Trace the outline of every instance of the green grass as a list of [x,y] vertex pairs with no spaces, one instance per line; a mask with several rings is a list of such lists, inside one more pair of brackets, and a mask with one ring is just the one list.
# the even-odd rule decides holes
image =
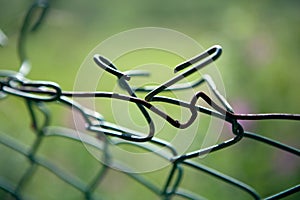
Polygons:
[[[225,2],[212,1],[200,2],[195,0],[184,2],[177,0],[143,2],[135,0],[122,3],[115,1],[90,1],[86,3],[75,1],[51,2],[51,7],[46,20],[39,31],[28,35],[27,46],[28,54],[33,67],[27,78],[34,80],[47,80],[56,82],[65,90],[73,90],[77,73],[83,60],[96,45],[113,35],[133,28],[154,26],[173,29],[189,36],[205,48],[220,43],[224,51],[216,65],[221,74],[225,86],[227,99],[238,112],[243,112],[243,106],[248,113],[271,112],[283,112],[300,113],[299,70],[300,29],[299,25],[300,13],[298,12],[300,5],[297,1],[287,1],[242,2],[233,0]],[[254,187],[263,196],[270,195],[298,183],[300,175],[300,163],[298,158],[270,147],[245,139],[235,146],[199,159],[195,160],[236,178]],[[100,164],[94,160],[82,145],[59,138],[46,138],[39,153],[53,160],[85,181],[91,178]],[[8,45],[0,49],[0,69],[18,70],[19,66],[16,48],[18,33],[29,2],[3,1],[0,10],[0,27],[7,35],[9,39]],[[30,127],[29,114],[22,99],[11,96],[0,101],[0,126],[1,134],[6,134],[29,146],[31,145],[35,137]],[[211,199],[216,199],[220,196],[224,199],[231,199],[232,195],[239,199],[248,199],[247,195],[233,187],[229,186],[198,171],[187,169],[181,186]],[[65,199],[81,199],[82,195],[44,169],[40,169],[23,192],[29,197],[48,199],[55,199],[63,194]],[[155,195],[139,184],[131,180],[128,176],[116,171],[110,171],[104,182],[97,189],[98,194],[108,199],[119,199],[121,194],[123,199],[130,199],[143,196],[143,199],[154,199]],[[131,52],[118,58],[115,63],[121,71],[132,69],[146,63],[159,63],[171,68],[183,59],[167,52],[148,49]],[[298,133],[300,126],[299,122],[275,121],[255,122],[247,126],[248,130],[270,137],[299,148]],[[16,182],[28,164],[25,158],[0,145],[1,149],[0,164],[0,176]],[[111,106],[124,107],[136,123],[136,128],[146,133],[145,122],[133,104],[129,106],[118,101],[113,104],[108,100],[96,100],[96,108],[109,122],[116,120]],[[72,127],[72,114],[68,108],[53,103],[49,105],[52,117],[51,124]],[[163,74],[147,65],[141,67],[151,71],[154,76],[147,78],[134,78],[129,82],[133,85],[145,85],[151,83],[160,83],[174,75],[170,74]],[[203,141],[208,125],[209,119],[201,114],[196,136],[188,150],[196,150]],[[166,168],[143,175],[161,186],[170,169]],[[154,121],[162,128],[157,137],[172,140],[175,129],[163,123],[158,117]],[[115,85],[116,77],[108,76],[101,80],[108,84],[96,84],[98,90],[111,91]],[[175,117],[181,117],[181,111],[177,108],[162,104],[154,103]],[[233,136],[225,126],[219,141]],[[163,93],[170,96],[179,95],[189,99],[191,93]],[[127,125],[126,116],[116,116],[122,125]],[[7,195],[1,192],[0,197],[6,199]],[[200,87],[196,90],[207,90],[207,87]],[[289,199],[297,199],[298,195],[294,195]],[[116,91],[126,93],[117,87]],[[134,148],[129,151],[142,151]],[[184,121],[188,115],[184,110],[185,116]],[[144,98],[144,93],[138,95]],[[185,139],[184,135],[179,138]]]

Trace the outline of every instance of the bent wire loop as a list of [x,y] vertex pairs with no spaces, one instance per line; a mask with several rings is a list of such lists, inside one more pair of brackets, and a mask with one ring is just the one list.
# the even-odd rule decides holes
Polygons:
[[[29,100],[44,101],[46,102],[58,100],[60,97],[62,92],[60,86],[57,84],[53,82],[47,81],[31,81],[27,79],[23,78],[20,78],[16,76],[17,77],[11,78],[13,77],[9,78],[6,82],[1,81],[0,85],[2,92],[8,93],[11,94],[25,98]],[[54,91],[50,94],[45,92],[45,95],[41,95],[41,91]],[[0,77],[1,75],[1,70],[0,72]]]
[[[47,0],[37,0],[30,7],[24,19],[18,42],[18,54],[22,65],[18,72],[5,70],[0,70],[0,100],[7,95],[13,95],[24,99],[28,110],[34,132],[37,136],[31,146],[27,148],[8,137],[0,135],[0,143],[27,157],[31,165],[25,171],[20,180],[15,187],[8,184],[0,179],[0,188],[11,194],[18,199],[23,199],[21,192],[30,177],[36,172],[37,166],[41,166],[47,169],[61,179],[83,193],[86,199],[94,199],[93,193],[96,187],[104,178],[108,170],[122,169],[125,174],[157,195],[167,199],[177,196],[189,199],[202,199],[202,197],[179,187],[184,177],[185,168],[191,168],[201,171],[229,184],[233,185],[249,194],[255,199],[262,198],[253,187],[194,161],[192,159],[201,155],[227,148],[245,138],[249,138],[280,149],[300,157],[300,150],[264,136],[244,130],[239,121],[244,120],[266,120],[270,119],[295,120],[300,120],[300,114],[271,113],[261,114],[239,114],[235,112],[225,98],[218,90],[212,79],[209,75],[204,75],[197,80],[182,84],[178,82],[196,72],[217,59],[221,55],[222,49],[219,45],[215,45],[202,53],[176,66],[174,72],[184,71],[159,86],[131,87],[128,81],[134,76],[148,76],[148,72],[140,71],[132,71],[122,72],[108,59],[100,55],[95,55],[94,60],[97,65],[107,72],[117,77],[120,87],[126,90],[129,95],[98,91],[90,92],[63,91],[58,84],[48,81],[34,81],[24,77],[30,72],[30,66],[25,47],[27,35],[30,30],[36,30],[44,19],[49,6]],[[153,136],[156,134],[155,125],[148,112],[151,111],[176,128],[187,128],[194,122],[199,112],[223,120],[231,124],[233,137],[216,145],[190,152],[179,153],[171,143]],[[103,165],[93,180],[87,184],[75,176],[70,175],[58,167],[51,161],[41,157],[37,153],[45,136],[59,136],[83,142],[103,152]],[[114,159],[110,149],[114,145],[118,146],[125,145],[135,146],[152,153],[170,162],[171,169],[161,188],[133,171],[119,161]],[[100,113],[89,109],[75,101],[72,97],[87,98],[109,98],[134,103],[140,110],[148,124],[149,132],[145,137],[143,133],[106,121]],[[84,133],[76,134],[74,130],[50,127],[51,112],[47,108],[48,102],[59,102],[62,106],[66,105],[80,113],[84,120],[86,130],[95,133],[97,138],[89,134]],[[162,91],[183,90],[198,86],[203,83],[207,83],[209,87],[221,105],[219,105],[203,92],[199,91],[188,102],[164,96],[158,96]],[[180,122],[150,103],[151,102],[162,102],[190,109],[191,115],[187,122]],[[265,198],[270,199],[282,198],[300,191],[300,184],[284,190]],[[135,92],[147,92],[145,99],[138,98]],[[204,107],[196,104],[200,99],[207,103],[211,108]],[[103,137],[106,135],[111,137]]]
[[[97,65],[106,71],[114,75],[119,79],[119,83],[121,83],[126,89],[130,96],[136,97],[135,93],[132,90],[126,80],[130,80],[130,77],[125,75],[118,71],[116,67],[107,59],[102,56],[98,55],[94,55],[94,61],[95,61]],[[148,141],[153,137],[155,132],[155,128],[152,120],[150,116],[144,107],[137,103],[138,104],[136,104],[142,113],[146,120],[148,124],[149,128],[149,132],[147,136],[143,137],[135,135],[130,135],[122,134],[122,138],[131,140],[140,141]]]
[[[180,64],[175,68],[174,72],[180,71],[181,70],[196,63],[196,65],[188,70],[180,74],[160,85],[151,91],[145,96],[145,100],[150,101],[151,101],[153,97],[167,88],[173,85],[183,79],[187,77],[197,71],[216,60],[221,54],[222,50],[221,46],[217,45],[215,45],[207,50],[201,54],[191,59]],[[204,61],[197,64],[198,60],[199,61],[203,59],[205,59]]]
[[[194,67],[187,72],[183,73],[183,77],[181,77],[182,74],[179,75],[173,78],[173,83],[168,83],[172,80],[170,80],[163,84],[159,86],[152,86],[136,87],[132,87],[132,90],[138,92],[150,92],[155,91],[155,94],[151,94],[151,95],[155,95],[161,92],[162,91],[170,91],[183,90],[193,88],[203,83],[204,79],[202,77],[198,80],[191,81],[187,83],[183,83],[175,84],[177,82],[190,75],[198,70],[199,70],[215,60],[221,55],[222,50],[221,46],[217,45],[215,45],[204,52],[182,63],[177,65],[174,70],[174,74],[192,65],[196,64],[198,63],[199,64],[198,65]],[[124,75],[131,76],[151,76],[149,75],[151,74],[146,71],[142,70],[129,70],[131,71],[126,71],[125,70]],[[207,58],[211,60],[211,61],[206,60],[201,63],[199,63],[201,61],[206,58]],[[125,89],[121,84],[120,85],[121,88]],[[148,101],[152,97],[147,97]]]
[[[181,123],[177,120],[174,120],[169,116],[163,113],[155,107],[147,102],[145,101],[138,100],[136,95],[130,86],[130,85],[125,81],[130,79],[128,76],[121,72],[117,70],[117,67],[111,62],[106,58],[100,55],[94,55],[94,60],[98,66],[99,66],[106,71],[116,76],[119,80],[119,84],[122,85],[133,98],[129,99],[131,101],[139,101],[137,105],[145,117],[149,125],[150,129],[149,137],[153,137],[154,133],[154,126],[152,121],[149,115],[145,109],[144,106],[162,117],[172,124],[174,126],[178,128],[186,128],[192,124],[192,123],[195,119],[197,115],[197,112],[194,105],[190,107],[191,115],[190,119],[185,123]],[[127,97],[117,94],[113,94],[112,93],[111,98],[118,97],[121,99],[125,97],[126,98]],[[146,138],[147,140],[150,138]]]

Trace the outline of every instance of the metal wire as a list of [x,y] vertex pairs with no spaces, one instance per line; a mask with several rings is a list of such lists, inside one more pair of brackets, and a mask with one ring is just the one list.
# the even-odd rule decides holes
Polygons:
[[[127,91],[129,95],[98,91],[90,92],[63,91],[59,85],[53,82],[45,81],[35,81],[25,78],[30,69],[27,64],[29,60],[26,55],[25,46],[25,39],[33,21],[32,17],[37,9],[42,9],[42,13],[33,25],[34,29],[40,24],[46,13],[48,6],[48,1],[36,1],[29,9],[25,18],[20,34],[18,46],[21,63],[21,68],[18,72],[5,70],[0,70],[0,90],[3,96],[12,95],[25,100],[36,138],[32,145],[28,147],[5,134],[0,134],[0,143],[27,158],[29,166],[18,182],[13,184],[0,177],[0,189],[11,195],[16,199],[25,199],[22,191],[31,178],[37,173],[38,167],[43,167],[71,186],[83,193],[85,199],[99,199],[95,191],[110,170],[122,169],[123,173],[155,194],[162,199],[170,199],[176,196],[188,199],[203,199],[202,194],[196,194],[181,187],[181,183],[184,178],[183,173],[189,168],[207,174],[220,181],[228,184],[247,193],[254,199],[276,199],[300,192],[300,184],[291,187],[270,196],[263,197],[251,186],[234,178],[192,160],[194,158],[208,153],[217,152],[248,138],[282,150],[300,157],[300,150],[264,136],[258,134],[245,131],[239,120],[267,120],[271,119],[300,120],[300,114],[273,113],[263,114],[237,114],[226,100],[218,91],[210,76],[205,75],[198,80],[185,84],[175,84],[180,80],[188,76],[217,59],[221,54],[222,48],[216,45],[195,57],[180,64],[175,68],[174,72],[180,71],[188,67],[189,69],[160,85],[140,88],[136,87],[131,87],[127,81],[133,76],[145,76],[144,72],[136,71],[120,72],[112,62],[100,55],[94,55],[95,64],[107,72],[117,77],[120,86]],[[153,112],[173,126],[180,129],[189,127],[195,120],[200,113],[221,119],[231,124],[232,130],[232,138],[215,145],[184,154],[178,154],[177,150],[167,141],[155,137],[155,125],[148,112]],[[56,165],[52,160],[44,158],[37,153],[43,141],[50,137],[65,138],[91,146],[103,153],[103,164],[99,168],[96,176],[88,182],[79,179],[76,174],[72,174]],[[106,121],[100,113],[86,108],[72,99],[74,97],[86,98],[87,97],[116,99],[136,104],[143,115],[149,127],[149,133],[146,134]],[[151,182],[140,174],[136,173],[123,163],[115,159],[110,151],[110,147],[124,144],[133,146],[150,152],[167,161],[172,167],[163,185],[159,186]],[[48,102],[59,102],[59,106],[65,106],[75,110],[83,117],[87,131],[96,134],[79,133],[69,128],[50,126],[51,111],[47,107]],[[189,102],[164,96],[156,96],[160,93],[169,90],[184,90],[206,82],[220,103],[221,107],[206,94],[200,91],[193,96]],[[186,122],[180,122],[151,103],[152,102],[162,102],[187,108],[190,110],[191,116]],[[147,92],[145,99],[138,98],[135,92]],[[207,103],[211,108],[196,105],[200,99]],[[165,147],[164,151],[157,151],[161,147]]]

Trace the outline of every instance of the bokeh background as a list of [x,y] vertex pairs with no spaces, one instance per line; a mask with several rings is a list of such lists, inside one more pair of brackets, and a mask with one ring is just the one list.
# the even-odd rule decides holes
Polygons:
[[[148,1],[131,0],[124,2],[114,0],[106,1],[54,1],[50,2],[50,9],[46,19],[38,31],[29,35],[27,42],[28,55],[33,67],[27,78],[35,80],[47,80],[56,82],[65,90],[72,90],[77,71],[87,54],[100,42],[113,35],[133,28],[146,27],[162,27],[176,30],[193,38],[205,48],[219,43],[225,52],[217,62],[226,90],[226,97],[236,111],[242,113],[284,112],[291,113],[300,113],[299,73],[300,49],[300,2],[295,0],[287,1],[220,1],[172,0],[160,1],[156,0]],[[250,140],[243,140],[237,145],[206,157],[197,161],[238,179],[254,187],[264,197],[299,183],[300,173],[300,160],[295,156]],[[0,28],[8,37],[8,44],[0,49],[0,69],[18,70],[20,63],[17,54],[17,41],[22,21],[32,1],[0,0]],[[83,179],[92,176],[99,163],[93,159],[82,145],[59,139],[48,139],[43,145],[41,153],[55,161]],[[0,126],[1,134],[7,134],[29,146],[35,137],[29,126],[28,113],[22,99],[10,97],[0,101]],[[210,199],[231,199],[235,197],[239,199],[248,199],[247,195],[221,182],[194,170],[187,169],[181,186]],[[45,170],[40,169],[23,192],[28,197],[48,199],[55,199],[62,194],[64,199],[81,199],[81,194],[68,186]],[[142,186],[134,182],[122,173],[112,172],[96,191],[105,199],[133,199],[137,198],[150,199],[158,198]],[[296,122],[270,120],[270,121],[244,123],[245,129],[258,133],[299,148],[299,134],[300,124]],[[18,155],[0,144],[0,177],[16,183],[28,165],[26,158]],[[68,126],[71,114],[67,110],[55,105],[50,105],[53,115],[52,124]],[[161,177],[167,176],[167,169],[145,174],[157,184],[162,184]],[[0,190],[0,199],[10,199],[9,195]],[[299,193],[287,199],[300,199]],[[228,137],[225,129],[223,138]],[[100,110],[105,113],[110,111]]]

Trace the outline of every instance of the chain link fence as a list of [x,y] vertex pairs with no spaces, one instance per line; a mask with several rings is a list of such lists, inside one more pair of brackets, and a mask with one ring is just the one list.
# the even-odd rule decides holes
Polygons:
[[[205,173],[204,179],[198,181],[203,185],[206,181],[213,180],[215,184],[233,190],[237,198],[258,199],[277,199],[285,197],[292,197],[299,195],[300,184],[296,184],[271,194],[261,194],[257,188],[195,160],[195,158],[211,153],[213,155],[221,152],[236,145],[243,145],[243,141],[251,140],[256,143],[261,143],[292,155],[299,159],[300,151],[296,148],[259,134],[246,131],[240,122],[244,120],[287,120],[300,121],[300,115],[296,114],[277,113],[263,114],[237,114],[226,100],[218,91],[212,79],[207,75],[203,76],[198,82],[183,84],[176,83],[216,60],[221,54],[222,48],[217,45],[210,48],[197,56],[178,65],[174,71],[187,70],[162,84],[154,87],[134,88],[129,85],[128,81],[136,72],[132,71],[127,73],[119,71],[113,63],[101,55],[94,55],[94,63],[111,75],[116,76],[120,85],[129,95],[118,94],[111,92],[87,92],[65,91],[56,83],[48,81],[36,81],[25,78],[30,69],[29,61],[25,49],[25,42],[29,29],[36,30],[43,20],[48,8],[48,1],[35,1],[29,9],[23,23],[19,38],[18,51],[21,62],[21,67],[19,71],[0,70],[1,102],[12,101],[16,99],[24,101],[26,105],[20,111],[28,111],[30,122],[26,118],[23,123],[30,123],[34,136],[30,144],[14,138],[8,133],[1,133],[0,140],[3,151],[16,158],[14,163],[18,164],[18,160],[24,160],[21,167],[6,166],[6,163],[1,163],[3,169],[17,169],[18,178],[0,177],[1,199],[34,199],[39,198],[39,190],[43,194],[42,184],[49,185],[68,185],[71,195],[67,194],[62,198],[95,199],[111,199],[110,195],[120,198],[125,194],[118,193],[118,179],[125,175],[129,183],[121,190],[130,193],[130,185],[135,185],[137,190],[141,189],[150,193],[151,198],[172,199],[205,199],[205,191],[185,187],[183,183],[189,179],[185,178],[191,173],[193,177]],[[182,154],[168,141],[156,137],[155,125],[149,112],[154,113],[174,127],[180,129],[188,127],[192,124],[200,113],[223,120],[231,126],[231,138],[217,144],[208,147]],[[144,117],[149,128],[149,133],[145,134],[137,132],[107,121],[98,113],[85,107],[73,99],[76,98],[98,98],[115,99],[136,105]],[[154,181],[149,178],[146,173],[137,173],[126,164],[121,162],[112,151],[113,147],[122,145],[152,154],[162,161],[168,163],[168,167],[163,170],[164,175],[159,176],[159,180]],[[70,164],[63,165],[63,161],[71,158],[60,158],[56,159],[57,155],[47,156],[42,154],[45,143],[54,138],[60,140],[71,148],[79,149],[84,152],[78,156],[78,163],[82,156],[89,157],[93,167],[85,172],[89,174],[89,178],[68,170]],[[52,111],[48,106],[53,104],[66,107],[80,115],[84,120],[86,132],[83,132],[65,127],[51,126]],[[204,92],[198,92],[192,97],[190,102],[164,96],[157,96],[162,92],[168,90],[184,90],[203,83],[207,83],[219,103],[214,100]],[[191,117],[185,122],[181,122],[158,108],[153,102],[159,102],[188,109]],[[99,157],[101,162],[90,156],[80,144],[93,149]],[[145,99],[137,97],[136,92],[147,92]],[[47,177],[43,177],[45,173],[54,175],[47,184]],[[196,105],[201,99],[208,107]],[[107,189],[116,187],[115,194]],[[38,179],[46,179],[40,185]],[[39,17],[35,18],[38,10]],[[191,188],[198,188],[197,184]],[[53,195],[57,198],[57,194],[53,193]],[[114,178],[110,179],[115,172]],[[32,194],[33,190],[37,195]],[[32,185],[32,181],[37,183]]]

